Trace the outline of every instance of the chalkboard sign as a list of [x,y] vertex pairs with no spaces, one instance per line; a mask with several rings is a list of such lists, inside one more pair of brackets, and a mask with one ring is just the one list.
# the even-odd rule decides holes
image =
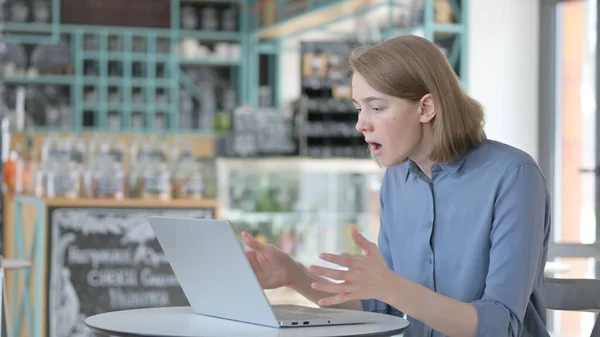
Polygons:
[[173,273],[147,220],[148,215],[172,216],[191,218],[214,218],[215,209],[176,209],[164,210],[142,209],[68,208],[49,208],[48,213],[49,233],[49,271],[50,281],[48,287],[48,337],[78,337],[97,336],[84,325],[84,319],[92,315],[112,311],[140,308],[189,305],[182,290]]

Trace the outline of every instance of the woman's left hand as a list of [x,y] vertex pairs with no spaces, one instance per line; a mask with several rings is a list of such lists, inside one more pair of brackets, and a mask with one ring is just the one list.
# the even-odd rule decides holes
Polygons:
[[389,269],[380,253],[376,244],[369,241],[354,228],[352,230],[352,240],[363,250],[364,256],[355,257],[323,253],[319,256],[324,260],[348,268],[347,270],[340,270],[317,266],[313,266],[309,267],[309,271],[315,274],[343,282],[339,283],[314,282],[312,285],[313,289],[336,294],[336,295],[319,300],[317,305],[324,306],[330,306],[340,304],[351,300],[376,299],[387,303],[392,295],[395,283],[399,276]]

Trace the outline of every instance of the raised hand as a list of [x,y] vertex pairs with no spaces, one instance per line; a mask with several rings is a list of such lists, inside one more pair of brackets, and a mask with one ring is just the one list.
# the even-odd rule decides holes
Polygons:
[[342,270],[334,269],[318,266],[313,266],[309,267],[309,271],[315,274],[319,275],[343,282],[339,283],[317,282],[312,283],[312,288],[318,290],[336,294],[336,295],[318,300],[318,305],[323,306],[330,306],[340,304],[351,300],[376,299],[387,302],[392,294],[392,286],[398,275],[388,268],[376,245],[365,238],[353,227],[352,232],[353,241],[363,250],[364,256],[356,257],[347,256],[323,253],[319,256],[324,260],[348,268],[347,270]]
[[294,259],[288,254],[271,244],[265,244],[255,239],[246,232],[242,232],[241,236],[243,240],[251,249],[245,252],[248,259],[263,289],[273,289],[285,286],[291,286],[294,282],[293,274],[298,265]]

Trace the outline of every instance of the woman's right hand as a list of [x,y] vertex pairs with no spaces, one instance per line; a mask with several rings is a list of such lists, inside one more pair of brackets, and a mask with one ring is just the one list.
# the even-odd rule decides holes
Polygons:
[[285,286],[292,286],[294,283],[294,272],[298,267],[298,263],[288,254],[271,244],[262,243],[251,236],[246,232],[242,232],[241,236],[243,240],[251,249],[245,252],[248,259],[263,289],[273,289]]

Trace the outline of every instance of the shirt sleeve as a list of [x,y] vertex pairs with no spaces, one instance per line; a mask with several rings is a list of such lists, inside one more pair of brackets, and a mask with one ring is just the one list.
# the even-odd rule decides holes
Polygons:
[[550,203],[544,177],[535,163],[525,163],[509,174],[507,178],[499,188],[496,200],[490,237],[491,245],[489,266],[484,294],[480,300],[472,302],[478,313],[478,324],[476,337],[521,336],[523,329],[523,320],[532,291],[541,279],[539,275],[543,270],[546,257],[550,223]]
[[[380,227],[378,235],[378,247],[388,267],[393,270],[392,262],[389,243],[386,232],[387,218],[384,202],[386,191],[385,186],[386,186],[385,182],[388,172],[384,174],[383,183],[380,192]],[[391,307],[387,304],[381,301],[373,299],[369,299],[367,300],[362,300],[363,309],[364,311],[381,313],[387,314],[391,314]]]

